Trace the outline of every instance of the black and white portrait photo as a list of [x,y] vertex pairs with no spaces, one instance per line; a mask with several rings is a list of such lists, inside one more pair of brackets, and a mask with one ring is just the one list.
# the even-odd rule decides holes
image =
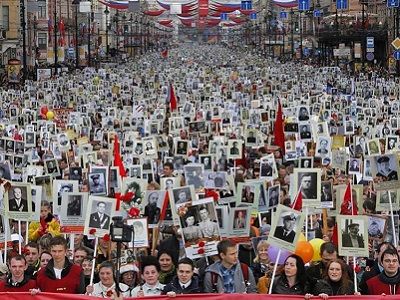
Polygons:
[[188,152],[188,141],[181,140],[177,140],[176,143],[175,151],[175,155],[177,155],[186,156]]
[[82,208],[83,204],[82,195],[78,195],[67,195],[68,199],[67,210],[67,216],[71,217],[72,216],[82,216]]
[[338,215],[337,219],[339,235],[339,255],[346,256],[368,256],[368,216],[348,216]]
[[268,188],[268,194],[267,198],[268,202],[268,208],[270,209],[275,207],[279,204],[280,186],[281,185],[275,185]]
[[325,181],[321,182],[321,206],[324,208],[332,208],[333,206],[333,200],[332,187],[332,183],[329,181]]
[[212,199],[203,199],[198,201],[195,205],[189,205],[183,214],[178,217],[179,224],[182,229],[185,251],[187,256],[193,258],[201,257],[200,256],[197,250],[199,241],[203,241],[205,243],[205,247],[212,253],[216,253],[218,241],[219,241],[221,236],[219,230],[218,220],[214,202]]
[[88,177],[89,177],[89,189],[91,194],[98,195],[106,195],[107,193],[106,183],[104,175],[104,173],[90,173]]
[[193,201],[195,198],[194,194],[194,190],[193,186],[183,186],[185,187],[180,187],[172,189],[172,197],[169,199],[172,199],[174,204],[177,205],[184,204],[184,203]]
[[9,218],[21,220],[28,220],[32,212],[36,208],[32,200],[32,196],[30,184],[17,183],[13,183],[10,188],[5,195],[4,200],[5,210]]
[[186,183],[188,185],[193,185],[196,190],[200,189],[204,187],[204,183],[203,176],[204,169],[202,164],[188,164],[184,166],[184,171]]
[[78,181],[70,180],[53,180],[53,199],[57,200],[53,202],[53,214],[57,215],[58,217],[61,213],[62,203],[62,197],[64,194],[68,194],[74,192],[78,192]]
[[321,169],[314,168],[316,169],[294,169],[294,175],[296,190],[300,190],[302,194],[303,203],[305,203],[313,207],[318,207],[320,204],[321,181]]
[[330,137],[324,136],[318,136],[317,142],[316,155],[316,156],[320,157],[324,157],[329,155],[331,151],[331,142]]
[[289,251],[293,251],[300,235],[301,229],[304,222],[304,216],[297,211],[285,206],[279,204],[277,208],[271,229],[268,239],[268,243]]
[[77,180],[80,184],[82,181],[82,168],[80,167],[70,167],[69,172],[69,179],[72,180]]
[[213,168],[213,156],[211,155],[200,155],[200,163],[203,164],[205,172],[206,171],[211,171]]
[[369,215],[368,218],[368,238],[371,239],[378,240],[378,242],[385,238],[387,225],[387,216],[377,215]]
[[240,159],[242,156],[242,141],[240,140],[228,140],[228,153],[227,157],[230,159]]
[[158,223],[160,219],[161,209],[162,209],[165,198],[165,191],[148,190],[147,192],[146,190],[145,198],[147,203],[144,208],[144,216],[146,216],[148,220],[148,225],[153,225]]
[[351,158],[349,162],[349,174],[353,174],[360,173],[361,169],[361,159],[353,158]]
[[161,189],[164,190],[171,190],[174,188],[179,186],[179,182],[177,177],[162,177],[161,179],[160,177]]
[[299,164],[300,168],[305,168],[305,169],[309,168],[313,168],[313,157],[302,157],[300,158],[299,159]]
[[50,159],[44,161],[45,165],[45,169],[47,174],[54,176],[52,177],[57,177],[61,175],[59,168],[58,163],[56,159]]
[[396,158],[396,154],[386,154],[388,155],[377,156],[373,157],[375,164],[376,168],[375,169],[375,175],[376,177],[380,177],[385,181],[391,181],[398,180],[398,161]]
[[85,228],[85,234],[89,234],[89,228],[96,228],[96,235],[98,234],[102,237],[101,232],[108,232],[110,226],[111,218],[113,214],[115,203],[115,199],[99,197],[94,196],[90,196],[88,206],[89,209],[86,217]]

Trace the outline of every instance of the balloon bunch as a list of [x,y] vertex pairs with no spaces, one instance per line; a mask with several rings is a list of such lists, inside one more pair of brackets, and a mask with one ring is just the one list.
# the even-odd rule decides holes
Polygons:
[[[321,246],[325,241],[319,238],[315,238],[309,241],[306,241],[305,236],[301,233],[298,241],[296,247],[294,254],[299,255],[303,260],[305,264],[311,261],[321,261],[320,250]],[[275,262],[277,258],[279,249],[281,252],[279,259],[278,264],[283,264],[288,256],[292,254],[292,253],[286,250],[280,249],[277,247],[270,245],[268,248],[268,255],[271,261]]]
[[40,113],[41,117],[44,119],[50,120],[50,121],[54,119],[55,115],[53,111],[49,111],[48,107],[47,106],[43,106],[42,108],[41,106]]

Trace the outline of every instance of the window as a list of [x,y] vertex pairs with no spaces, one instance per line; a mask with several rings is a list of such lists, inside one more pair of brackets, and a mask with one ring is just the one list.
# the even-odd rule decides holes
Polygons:
[[38,33],[38,46],[40,50],[46,50],[47,48],[47,33]]
[[38,4],[38,19],[47,19],[47,4],[46,0],[41,0],[37,2]]
[[9,6],[2,6],[2,19],[3,21],[1,25],[2,25],[3,30],[9,31]]

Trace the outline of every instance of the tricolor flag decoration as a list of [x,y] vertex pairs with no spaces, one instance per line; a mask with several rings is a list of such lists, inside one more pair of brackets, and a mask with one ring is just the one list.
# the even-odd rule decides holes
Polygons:
[[172,112],[177,109],[177,99],[175,95],[174,89],[172,84],[170,83],[168,90],[167,99],[167,103],[169,103],[170,108],[171,112]]
[[272,3],[280,7],[288,8],[292,8],[298,6],[298,1],[296,0],[273,0]]

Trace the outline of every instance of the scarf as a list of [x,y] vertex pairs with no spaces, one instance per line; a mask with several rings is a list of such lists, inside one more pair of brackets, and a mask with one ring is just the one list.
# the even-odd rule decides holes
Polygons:
[[159,282],[163,284],[167,284],[169,282],[166,282],[167,279],[170,275],[171,277],[172,278],[175,274],[175,265],[173,265],[171,270],[169,272],[165,272],[161,271],[159,275]]

